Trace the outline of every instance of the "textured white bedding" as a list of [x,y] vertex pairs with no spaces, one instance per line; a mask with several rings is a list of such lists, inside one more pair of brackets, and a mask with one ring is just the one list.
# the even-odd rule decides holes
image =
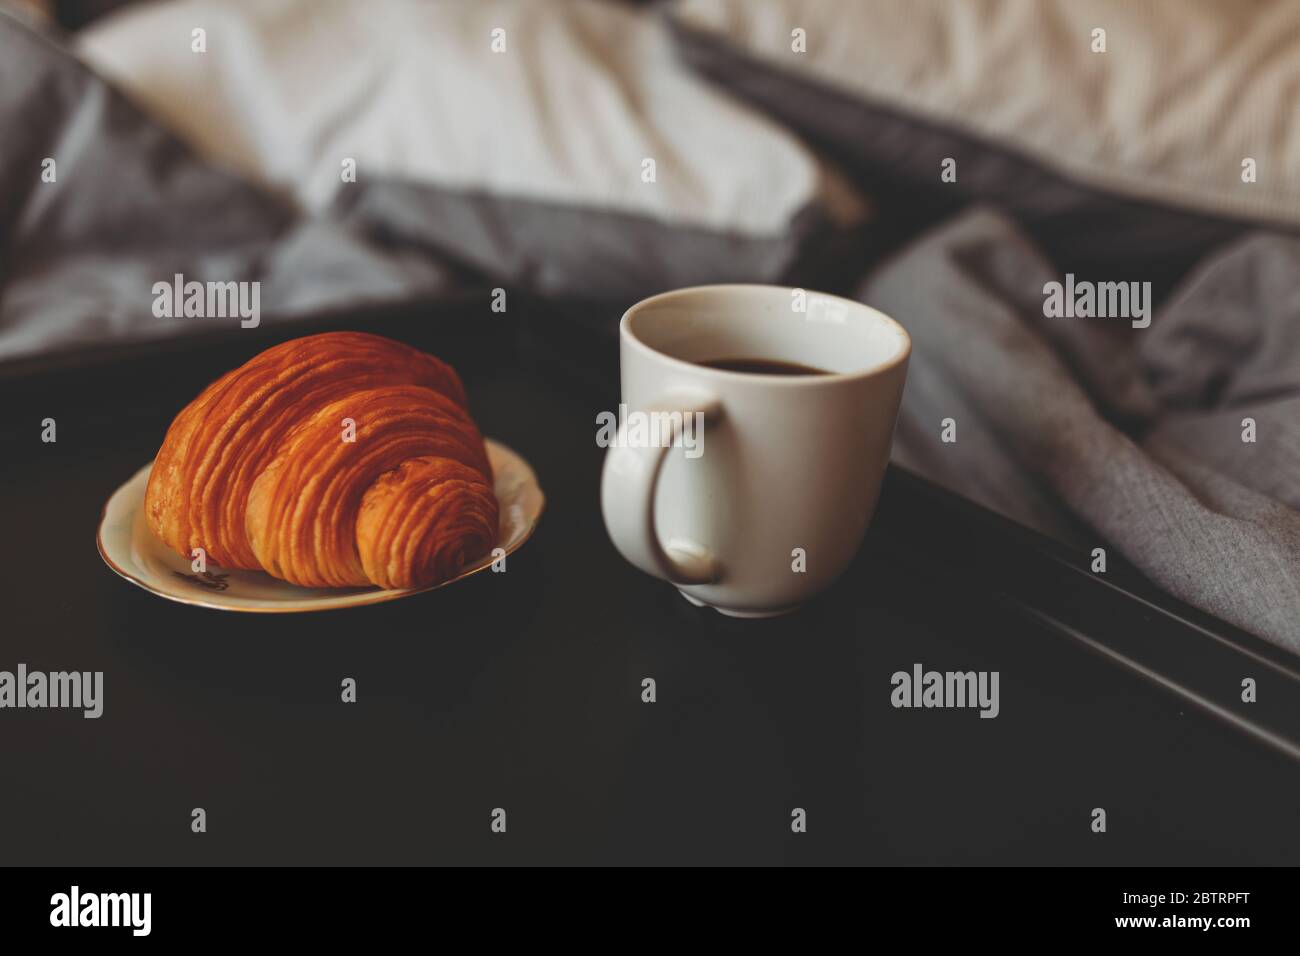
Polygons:
[[[782,235],[798,212],[815,201],[841,223],[861,219],[865,206],[791,134],[720,92],[678,64],[664,22],[641,11],[595,0],[549,3],[501,0],[177,0],[127,8],[91,26],[78,37],[79,55],[205,155],[262,184],[284,191],[315,211],[327,207],[340,187],[343,160],[355,159],[358,178],[382,176],[445,187],[643,215],[665,223],[752,236]],[[205,30],[206,53],[192,52],[192,30]],[[654,183],[642,181],[645,159],[655,160]]]
[[[671,12],[683,26],[710,34],[763,62],[822,83],[876,105],[883,105],[1009,146],[1084,184],[1219,214],[1300,224],[1300,3],[1290,0],[753,0],[676,0]],[[1242,182],[1244,159],[1255,159],[1257,182]],[[805,32],[806,53],[792,50],[794,30]],[[1097,29],[1105,30],[1105,52],[1093,52]]]

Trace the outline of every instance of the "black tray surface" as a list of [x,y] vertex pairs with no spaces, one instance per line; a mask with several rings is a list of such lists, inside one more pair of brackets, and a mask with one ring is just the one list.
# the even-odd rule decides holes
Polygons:
[[[0,801],[5,863],[502,863],[1225,864],[1292,863],[1299,859],[1296,665],[1288,655],[1173,603],[1121,568],[1102,582],[1075,555],[902,472],[890,471],[877,519],[855,564],[827,595],[784,619],[738,622],[689,605],[672,589],[623,563],[606,536],[596,502],[603,451],[594,442],[596,413],[617,407],[616,366],[607,339],[585,354],[535,316],[506,320],[478,307],[469,319],[446,310],[339,323],[388,333],[440,354],[461,368],[482,431],[520,451],[537,469],[548,502],[539,530],[500,574],[481,574],[443,590],[387,604],[321,614],[238,615],[177,606],[116,577],[95,553],[94,534],[106,496],[153,455],[172,416],[213,377],[301,327],[145,351],[88,366],[35,371],[3,382],[3,616],[0,668],[103,670],[106,708],[98,721],[61,711],[0,710]],[[892,707],[892,673],[923,668],[1000,673],[1000,714]],[[1259,682],[1257,711],[1237,696],[1244,676]],[[40,443],[40,420],[57,418],[58,443]],[[340,702],[340,681],[356,678],[358,702]],[[208,832],[190,832],[194,807],[206,809]],[[507,810],[507,833],[490,831],[493,808]],[[793,809],[807,811],[807,833],[791,832]],[[1107,832],[1092,832],[1093,808],[1106,809]],[[656,680],[657,702],[641,701],[643,678]]]

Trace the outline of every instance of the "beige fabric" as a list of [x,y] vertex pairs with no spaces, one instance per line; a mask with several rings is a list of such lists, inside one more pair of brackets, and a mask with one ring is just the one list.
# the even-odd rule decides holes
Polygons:
[[[1300,4],[1294,0],[677,0],[672,13],[683,26],[710,33],[763,61],[881,105],[886,105],[1011,146],[1086,184],[1217,213],[1300,223]],[[1257,183],[1242,182],[1242,160],[1257,160]],[[1092,53],[1093,29],[1105,29],[1106,53]],[[806,53],[792,52],[793,30],[806,31]]]
[[[548,3],[475,0],[176,0],[128,8],[86,30],[77,44],[83,58],[210,158],[321,210],[339,190],[343,158],[356,159],[358,181],[387,177],[454,189],[634,213],[669,223],[753,236],[782,235],[800,209],[820,201],[834,219],[849,223],[864,215],[863,204],[793,136],[678,65],[666,23],[643,11],[594,0]],[[191,51],[193,29],[205,29],[207,53]],[[643,159],[655,159],[655,183],[642,182]],[[504,30],[505,52],[493,52],[494,30]]]
[[51,5],[51,0],[0,0],[0,10],[5,10],[15,14],[25,22],[37,27],[48,27],[53,20],[53,11]]

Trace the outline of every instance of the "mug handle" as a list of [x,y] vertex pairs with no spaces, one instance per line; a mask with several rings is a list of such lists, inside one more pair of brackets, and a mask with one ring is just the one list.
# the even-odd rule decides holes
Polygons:
[[617,440],[607,453],[601,479],[601,504],[607,530],[616,547],[624,557],[643,571],[678,585],[701,585],[717,582],[722,568],[704,548],[691,542],[674,541],[669,543],[676,556],[670,556],[660,543],[655,528],[655,495],[662,466],[669,450],[681,437],[680,423],[689,415],[702,414],[705,429],[712,427],[722,417],[722,407],[716,399],[698,394],[694,396],[669,396],[637,411],[644,413],[681,413],[673,420],[671,440],[660,444],[631,447],[626,443],[627,421],[620,425]]

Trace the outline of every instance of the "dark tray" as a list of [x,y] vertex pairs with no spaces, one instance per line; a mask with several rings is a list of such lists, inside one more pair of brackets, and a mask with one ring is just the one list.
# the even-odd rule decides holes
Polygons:
[[[7,422],[3,443],[4,625],[0,666],[105,671],[105,717],[93,722],[67,713],[1,712],[0,818],[9,821],[4,861],[16,863],[662,863],[1283,863],[1300,856],[1293,797],[1300,782],[1300,678],[1291,656],[1168,599],[1126,568],[1091,575],[1085,558],[902,471],[890,470],[876,521],[855,564],[829,593],[788,618],[745,623],[689,606],[674,590],[631,569],[611,547],[598,514],[595,415],[619,400],[610,310],[588,312],[588,329],[513,299],[509,320],[472,296],[459,303],[388,314],[340,316],[334,324],[388,333],[439,353],[462,369],[483,431],[520,451],[535,466],[549,501],[538,532],[501,575],[481,574],[446,590],[374,607],[299,616],[230,615],[171,604],[128,585],[101,564],[93,534],[105,497],[152,455],[171,416],[212,378],[276,339],[304,333],[306,326],[276,327],[117,355],[108,363],[20,370],[0,384]],[[919,663],[928,669],[999,671],[1001,714],[989,721],[972,711],[893,708],[890,675]],[[39,421],[58,418],[58,445],[40,444]],[[339,680],[357,678],[358,704],[339,703]],[[508,809],[508,836],[489,832],[492,808]],[[207,809],[209,833],[190,833],[190,808]],[[1240,680],[1258,681],[1259,703],[1240,703]],[[808,833],[791,833],[792,808],[808,810]],[[657,680],[658,702],[641,702],[642,678]],[[1094,807],[1107,809],[1108,832],[1091,832]]]
[[[1092,573],[1090,555],[1004,517],[901,468],[891,466],[872,534],[930,577],[945,576],[988,593],[1008,609],[1059,636],[1068,637],[1292,759],[1300,761],[1300,658],[1165,594],[1107,546],[1108,571]],[[618,396],[616,316],[591,304],[571,304],[562,317],[535,310],[522,331],[526,352],[566,377],[584,382],[591,393]],[[1247,704],[1241,697],[1243,676],[1257,680],[1257,700]]]

